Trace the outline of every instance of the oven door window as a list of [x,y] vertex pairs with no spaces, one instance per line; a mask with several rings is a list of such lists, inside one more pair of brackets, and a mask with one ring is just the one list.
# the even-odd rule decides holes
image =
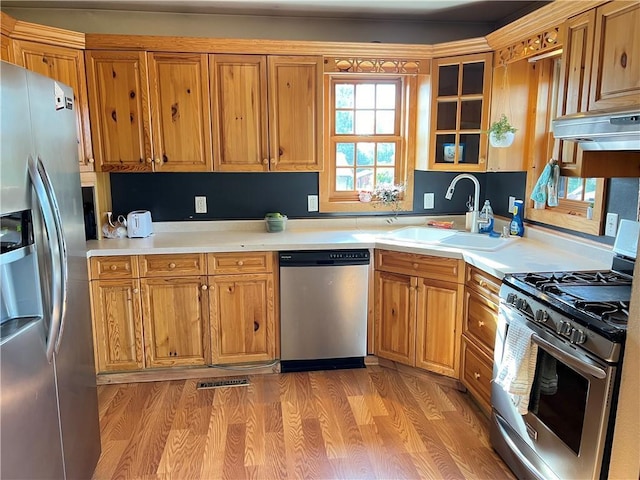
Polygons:
[[580,445],[587,402],[589,383],[587,379],[540,347],[538,351],[535,379],[532,388],[529,406],[529,411],[533,414],[561,439],[572,450],[578,455],[580,450]]

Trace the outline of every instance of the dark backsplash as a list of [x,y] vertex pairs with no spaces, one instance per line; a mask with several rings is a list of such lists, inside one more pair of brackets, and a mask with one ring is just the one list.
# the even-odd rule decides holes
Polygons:
[[[151,210],[154,221],[219,220],[228,219],[262,219],[265,213],[274,211],[283,213],[292,218],[317,218],[346,215],[342,214],[325,214],[307,211],[307,195],[318,195],[318,173],[260,173],[112,173],[111,180],[113,211],[117,215],[140,209]],[[403,212],[402,215],[436,215],[461,214],[465,212],[467,199],[473,195],[473,182],[466,180],[459,181],[451,201],[444,198],[447,187],[455,176],[456,172],[415,171],[414,182],[414,206],[412,212]],[[495,214],[508,218],[508,196],[524,199],[526,183],[526,172],[490,172],[475,174],[480,184],[480,209],[486,197],[490,200]],[[618,213],[620,219],[636,220],[639,182],[637,178],[610,179],[606,202],[606,211]],[[195,214],[194,198],[197,194],[207,197],[208,214]],[[423,210],[423,197],[426,192],[434,192],[434,209]],[[569,233],[611,244],[614,238],[593,236],[569,231]],[[385,216],[389,213],[375,212],[370,214]]]

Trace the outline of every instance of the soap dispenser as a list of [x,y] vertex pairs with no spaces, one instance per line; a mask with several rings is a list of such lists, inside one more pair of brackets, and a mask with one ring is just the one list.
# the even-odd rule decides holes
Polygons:
[[494,221],[494,217],[492,208],[489,200],[485,200],[485,202],[479,216],[482,222],[479,227],[479,233],[489,233],[493,231]]
[[515,200],[514,205],[513,213],[513,217],[510,226],[510,235],[522,237],[524,233],[523,214],[523,200]]

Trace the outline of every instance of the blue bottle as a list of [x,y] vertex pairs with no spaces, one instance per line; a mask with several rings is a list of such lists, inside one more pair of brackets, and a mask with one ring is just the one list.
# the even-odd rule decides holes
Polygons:
[[489,233],[493,231],[494,221],[494,216],[492,208],[489,200],[485,200],[484,205],[479,215],[479,217],[483,222],[479,228],[479,233]]
[[523,200],[515,200],[514,205],[513,217],[510,226],[510,235],[518,236],[522,237],[524,233],[523,215],[524,211],[523,204]]

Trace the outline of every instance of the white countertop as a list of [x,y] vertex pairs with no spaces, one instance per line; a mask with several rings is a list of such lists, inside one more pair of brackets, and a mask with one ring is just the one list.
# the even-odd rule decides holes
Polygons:
[[[391,230],[411,225],[424,225],[428,217],[400,217],[394,224],[389,224],[383,219],[372,217],[357,218],[289,220],[286,232],[266,233],[263,221],[231,221],[154,223],[154,234],[148,238],[120,239],[108,239],[87,242],[88,256],[194,253],[335,249],[358,248],[382,248],[397,251],[462,259],[488,273],[501,279],[506,273],[581,270],[605,270],[610,268],[613,254],[610,247],[569,235],[557,234],[542,228],[526,228],[525,237],[516,239],[500,250],[488,251],[443,247],[438,245],[394,240],[385,237]],[[458,217],[445,217],[461,226],[465,219]],[[496,220],[496,231],[505,223]]]

